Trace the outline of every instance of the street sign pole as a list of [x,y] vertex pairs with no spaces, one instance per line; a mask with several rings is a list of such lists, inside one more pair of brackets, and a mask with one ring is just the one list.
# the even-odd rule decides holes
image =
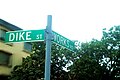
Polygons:
[[52,23],[52,16],[50,15],[48,15],[47,21],[46,32],[45,30],[46,35],[45,33],[46,37],[45,35],[46,39],[46,50],[45,63],[45,80],[50,80],[50,71],[51,63],[50,65],[51,57],[51,48],[52,42],[51,44],[52,34],[52,25],[51,27]]

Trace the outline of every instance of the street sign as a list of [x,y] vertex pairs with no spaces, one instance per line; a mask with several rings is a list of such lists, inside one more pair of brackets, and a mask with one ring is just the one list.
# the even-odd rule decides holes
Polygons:
[[44,29],[42,30],[24,30],[14,31],[6,32],[6,39],[5,37],[6,42],[28,42],[39,41],[43,41],[44,39],[44,33],[45,35]]
[[51,42],[52,36],[53,34],[53,38],[52,42],[53,42],[65,47],[66,48],[74,52],[75,52],[75,46],[74,42],[57,33],[53,31],[52,30],[52,16],[50,15],[49,14],[46,28],[46,30],[42,29],[43,30],[24,30],[14,31],[6,32],[5,41],[8,42],[14,43],[15,42],[27,42],[40,41],[44,41],[46,37],[46,49],[45,64],[45,80],[50,80],[50,76],[51,72],[50,74],[50,70],[51,66],[50,68],[51,62],[50,64],[51,58],[51,47],[52,43]]
[[74,52],[75,48],[75,46],[74,42],[70,40],[59,34],[54,31],[53,32],[53,42],[54,42],[70,50]]

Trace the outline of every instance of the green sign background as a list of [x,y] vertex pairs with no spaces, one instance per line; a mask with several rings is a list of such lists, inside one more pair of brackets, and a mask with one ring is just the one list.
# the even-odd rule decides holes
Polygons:
[[26,30],[14,31],[6,32],[6,36],[5,41],[8,42],[29,42],[38,41],[42,41],[46,38],[44,38],[45,34],[44,30],[45,32],[44,28],[43,30]]

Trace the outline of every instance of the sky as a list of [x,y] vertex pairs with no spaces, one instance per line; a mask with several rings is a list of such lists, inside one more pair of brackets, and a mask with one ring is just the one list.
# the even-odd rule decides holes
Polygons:
[[94,38],[99,40],[102,36],[102,29],[105,28],[109,29],[111,27],[120,25],[120,4],[119,6],[120,1],[118,0],[0,0],[0,18],[21,28],[25,30],[32,30],[45,29],[47,24],[47,15],[52,15],[52,30],[53,30],[62,35],[66,37],[71,40],[77,40],[81,42],[91,41],[93,37]]

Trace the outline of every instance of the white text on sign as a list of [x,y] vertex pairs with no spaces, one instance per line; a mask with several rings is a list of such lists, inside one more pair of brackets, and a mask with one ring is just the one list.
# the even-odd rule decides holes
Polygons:
[[15,33],[10,33],[9,36],[9,41],[13,41],[16,40],[14,41],[20,40],[18,41],[23,40],[31,40],[30,36],[31,32],[17,32]]

